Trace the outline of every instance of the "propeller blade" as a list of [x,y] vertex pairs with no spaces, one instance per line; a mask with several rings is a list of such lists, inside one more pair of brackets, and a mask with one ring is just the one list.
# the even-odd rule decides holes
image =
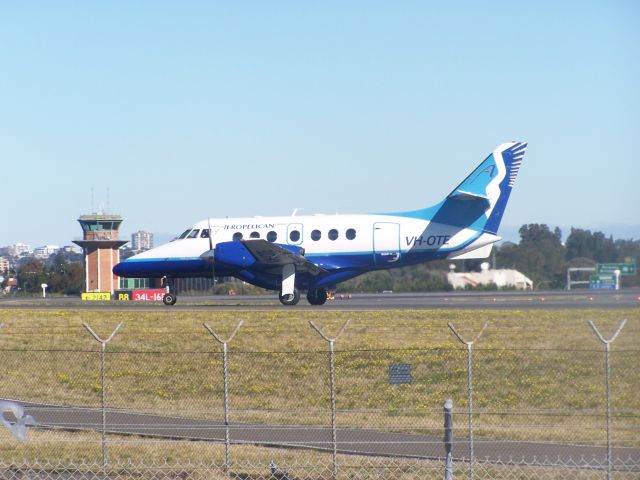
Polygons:
[[212,240],[213,234],[211,227],[210,218],[209,216],[208,218],[209,240],[209,249],[211,253],[211,258],[212,280],[214,287],[215,285],[215,258],[213,244]]
[[212,250],[213,250],[212,237],[212,231],[210,222],[210,218],[208,218],[209,239],[209,249]]

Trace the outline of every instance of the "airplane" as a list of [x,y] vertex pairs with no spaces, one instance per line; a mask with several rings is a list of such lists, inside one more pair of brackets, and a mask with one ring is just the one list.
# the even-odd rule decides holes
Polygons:
[[310,305],[323,305],[337,284],[367,272],[401,267],[439,259],[466,259],[487,258],[495,242],[501,240],[497,232],[527,146],[524,142],[508,142],[500,145],[452,191],[442,201],[431,207],[406,212],[355,215],[349,214],[214,219],[209,218],[196,223],[171,242],[133,256],[117,264],[112,271],[119,277],[148,278],[165,278],[167,291],[162,298],[165,305],[174,305],[177,299],[172,279],[187,277],[234,277],[254,285],[279,292],[279,300],[284,305],[296,305],[304,291]]

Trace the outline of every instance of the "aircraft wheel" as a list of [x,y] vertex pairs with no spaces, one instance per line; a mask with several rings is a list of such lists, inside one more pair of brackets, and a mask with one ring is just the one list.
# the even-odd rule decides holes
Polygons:
[[169,293],[165,293],[162,300],[165,305],[170,306],[174,305],[177,301],[177,297],[175,294]]
[[312,305],[322,305],[326,302],[328,297],[326,289],[322,288],[316,288],[308,290],[307,297],[308,302]]
[[291,306],[295,305],[299,302],[300,298],[300,293],[298,289],[294,289],[294,291],[293,295],[279,295],[279,299],[282,304],[286,306]]

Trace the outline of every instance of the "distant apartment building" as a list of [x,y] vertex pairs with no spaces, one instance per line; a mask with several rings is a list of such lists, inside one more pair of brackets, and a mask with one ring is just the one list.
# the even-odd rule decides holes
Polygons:
[[60,246],[50,245],[45,245],[37,248],[33,251],[33,255],[38,258],[46,259],[55,254],[60,250]]
[[0,255],[0,273],[5,273],[9,271],[10,267],[10,263],[8,258],[2,257]]
[[6,251],[9,256],[13,257],[17,257],[23,255],[29,255],[33,254],[33,250],[31,246],[27,244],[20,243],[16,243],[6,247]]
[[153,234],[149,232],[143,231],[138,231],[133,233],[131,237],[131,247],[133,251],[144,251],[153,248]]

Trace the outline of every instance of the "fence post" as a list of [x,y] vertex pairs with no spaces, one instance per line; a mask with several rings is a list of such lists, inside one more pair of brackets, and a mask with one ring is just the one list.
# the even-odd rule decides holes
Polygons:
[[453,402],[451,399],[447,399],[444,403],[444,440],[446,457],[445,464],[445,480],[453,480],[452,450],[453,442]]
[[473,426],[473,406],[472,402],[473,398],[473,382],[472,359],[472,348],[474,344],[480,337],[488,325],[488,322],[484,322],[481,331],[470,341],[465,341],[462,336],[458,334],[451,322],[447,324],[454,334],[461,342],[467,346],[467,372],[468,394],[468,414],[469,436],[470,471],[470,479],[473,480],[474,476],[474,449]]
[[588,322],[592,329],[599,339],[605,346],[605,388],[606,400],[607,444],[607,476],[608,480],[611,480],[612,471],[611,422],[611,408],[610,404],[611,400],[610,391],[610,363],[609,359],[610,345],[616,338],[626,323],[627,319],[624,319],[619,326],[611,338],[607,340],[603,337],[592,321],[590,319]]
[[322,338],[329,343],[330,351],[329,365],[330,369],[330,389],[331,403],[332,419],[331,423],[332,433],[332,475],[335,480],[337,477],[337,443],[336,406],[335,383],[335,379],[334,344],[343,333],[350,322],[348,318],[335,338],[328,338],[314,322],[310,320],[309,323],[313,329],[315,329]]
[[103,468],[108,467],[108,455],[106,445],[106,389],[106,346],[112,339],[117,332],[122,327],[123,322],[119,323],[111,334],[107,339],[103,339],[96,334],[87,323],[82,322],[82,326],[93,336],[95,340],[101,344],[101,378],[102,400],[101,406],[102,416],[101,448],[102,452]]
[[240,320],[231,335],[225,340],[218,336],[207,323],[203,323],[203,325],[218,342],[223,345],[223,370],[224,392],[224,408],[225,442],[225,474],[229,476],[230,466],[230,436],[228,414],[228,343],[235,337],[243,323],[243,320]]

